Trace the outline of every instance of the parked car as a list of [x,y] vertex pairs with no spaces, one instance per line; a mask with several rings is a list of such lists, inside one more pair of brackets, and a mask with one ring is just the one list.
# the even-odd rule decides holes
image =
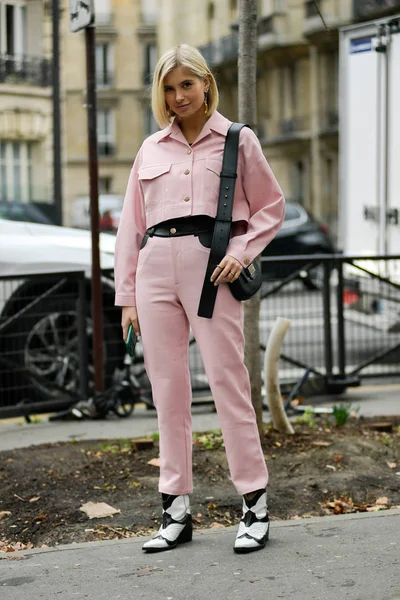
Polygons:
[[7,219],[13,221],[18,221],[52,225],[54,224],[50,218],[36,205],[30,202],[4,201],[0,201],[0,219]]
[[[74,394],[79,392],[79,365],[77,313],[78,279],[62,277],[65,272],[84,271],[87,303],[86,328],[88,336],[89,371],[93,372],[91,356],[93,323],[91,315],[91,241],[90,232],[62,227],[11,221],[0,218],[0,276],[12,276],[10,280],[0,279],[0,373],[7,374],[8,380],[12,378],[4,365],[11,362],[19,368],[20,376],[32,375],[33,385],[29,392],[29,400],[44,400],[59,397],[61,390]],[[103,293],[104,347],[105,381],[109,383],[116,367],[122,365],[125,353],[120,324],[120,312],[114,305],[114,286],[112,274],[115,236],[101,233],[100,238],[101,265],[103,270],[110,269],[102,278]],[[0,395],[0,405],[10,404],[10,400],[4,391]],[[15,391],[12,401],[19,402],[21,398]],[[0,374],[0,390],[2,385]]]
[[[335,252],[335,246],[329,234],[327,226],[318,222],[301,204],[287,201],[284,221],[279,232],[262,254],[263,257],[274,256],[288,256],[322,254],[329,254]],[[290,275],[302,266],[297,262],[269,263],[263,260],[262,267],[263,274],[266,279],[281,279]],[[304,284],[308,289],[315,289],[320,287],[321,279],[321,269],[316,267],[308,272],[301,273],[301,277]]]

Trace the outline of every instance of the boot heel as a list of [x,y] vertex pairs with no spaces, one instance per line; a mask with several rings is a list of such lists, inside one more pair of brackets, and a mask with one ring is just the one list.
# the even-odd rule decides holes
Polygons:
[[188,517],[188,520],[186,524],[184,529],[182,531],[177,540],[177,544],[187,543],[192,541],[193,528],[192,523],[192,519]]

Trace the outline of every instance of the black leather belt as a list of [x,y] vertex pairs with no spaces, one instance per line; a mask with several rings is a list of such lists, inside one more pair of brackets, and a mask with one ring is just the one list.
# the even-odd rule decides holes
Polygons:
[[198,215],[200,216],[184,217],[178,218],[165,221],[147,229],[146,234],[151,237],[155,236],[160,237],[176,237],[190,235],[198,235],[199,233],[203,233],[213,231],[214,227],[215,219],[205,215]]

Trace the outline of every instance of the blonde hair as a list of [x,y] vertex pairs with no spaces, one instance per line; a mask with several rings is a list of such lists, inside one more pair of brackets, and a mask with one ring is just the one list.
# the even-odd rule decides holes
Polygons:
[[207,96],[208,109],[206,114],[211,115],[217,108],[219,99],[219,95],[217,85],[214,77],[210,71],[204,58],[200,52],[195,48],[186,44],[182,44],[165,52],[158,61],[153,75],[152,92],[152,109],[154,117],[161,128],[168,126],[175,113],[171,113],[168,109],[165,99],[164,86],[164,80],[167,74],[176,68],[181,67],[185,68],[195,76],[202,78],[208,76],[210,84]]

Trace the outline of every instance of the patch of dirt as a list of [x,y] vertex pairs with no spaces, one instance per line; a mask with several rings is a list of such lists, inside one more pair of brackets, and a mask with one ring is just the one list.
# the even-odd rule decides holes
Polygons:
[[[137,450],[131,440],[99,440],[49,444],[0,453],[0,551],[12,550],[27,544],[36,547],[147,534],[159,527],[160,497],[157,489],[159,468],[147,463],[158,456],[157,440],[152,448]],[[262,443],[270,474],[270,484],[268,490],[269,506],[272,519],[287,519],[355,511],[378,510],[400,505],[400,416],[354,420],[339,429],[326,419],[317,419],[313,427],[305,423],[295,425],[296,434],[292,436],[277,433],[270,428],[266,429]],[[190,500],[196,528],[226,526],[237,522],[241,512],[241,502],[230,481],[225,453],[220,435],[213,432],[195,436],[193,452],[194,492]],[[88,501],[104,502],[121,511],[113,517],[90,519],[79,508]],[[392,430],[387,432],[377,431],[370,426],[377,421],[391,423]]]

